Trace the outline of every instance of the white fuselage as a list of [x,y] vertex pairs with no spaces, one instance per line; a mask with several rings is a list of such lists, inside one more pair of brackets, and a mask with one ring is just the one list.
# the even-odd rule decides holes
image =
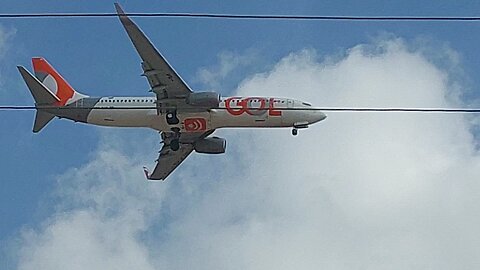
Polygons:
[[178,108],[176,116],[179,121],[175,124],[168,124],[166,114],[157,114],[155,97],[103,97],[97,102],[87,118],[87,123],[104,126],[127,127],[146,127],[161,131],[169,131],[173,128],[178,128],[180,132],[199,132],[226,127],[288,127],[305,126],[323,120],[326,116],[322,112],[312,109],[310,104],[296,100],[283,98],[251,97],[230,97],[222,98],[218,108],[199,111],[192,110],[192,106],[186,110]]

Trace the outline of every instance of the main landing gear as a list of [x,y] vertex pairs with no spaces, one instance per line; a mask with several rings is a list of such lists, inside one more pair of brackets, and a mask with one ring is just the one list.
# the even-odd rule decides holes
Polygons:
[[180,142],[180,138],[181,134],[180,133],[180,129],[176,127],[172,128],[171,127],[171,132],[166,132],[162,133],[162,138],[164,143],[173,151],[178,151],[180,147],[181,143]]
[[173,139],[170,143],[170,149],[173,151],[178,151],[180,147],[180,144],[179,139]]
[[298,129],[297,128],[293,128],[292,130],[292,134],[293,136],[297,136],[298,134]]
[[[172,151],[178,151],[180,147],[180,140],[179,142],[180,136],[180,130],[178,127],[175,127],[171,128],[172,132],[170,133],[169,138],[167,141],[169,146]],[[166,121],[169,125],[176,125],[180,122],[177,116],[177,112],[176,109],[169,109],[171,110],[167,110],[165,115]]]

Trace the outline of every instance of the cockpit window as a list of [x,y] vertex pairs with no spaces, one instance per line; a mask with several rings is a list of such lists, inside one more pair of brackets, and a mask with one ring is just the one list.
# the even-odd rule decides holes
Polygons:
[[303,102],[301,103],[306,106],[311,106],[309,107],[313,106],[309,103]]

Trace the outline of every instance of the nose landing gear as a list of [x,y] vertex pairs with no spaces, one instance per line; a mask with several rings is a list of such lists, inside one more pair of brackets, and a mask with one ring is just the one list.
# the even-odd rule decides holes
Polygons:
[[296,123],[293,125],[292,134],[293,136],[297,136],[298,135],[298,131],[299,129],[303,129],[308,128],[308,123]]

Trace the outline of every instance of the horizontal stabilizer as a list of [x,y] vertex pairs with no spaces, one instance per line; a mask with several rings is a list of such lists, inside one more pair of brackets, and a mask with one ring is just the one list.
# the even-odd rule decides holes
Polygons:
[[40,110],[37,110],[36,113],[34,125],[33,130],[34,133],[38,133],[44,127],[55,117],[54,115]]
[[35,77],[28,71],[22,66],[17,66],[17,67],[23,78],[26,84],[35,100],[36,105],[52,105],[55,103],[60,101],[50,90]]

